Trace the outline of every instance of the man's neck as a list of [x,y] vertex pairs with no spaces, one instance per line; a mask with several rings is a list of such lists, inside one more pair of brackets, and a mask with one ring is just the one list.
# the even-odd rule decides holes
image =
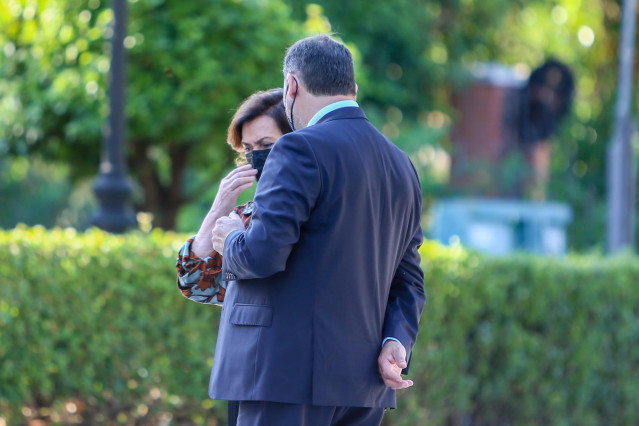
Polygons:
[[338,95],[334,96],[309,96],[306,100],[306,104],[303,112],[300,117],[303,121],[305,128],[313,116],[319,111],[323,108],[329,105],[340,101],[349,100],[356,101],[356,96],[352,95]]

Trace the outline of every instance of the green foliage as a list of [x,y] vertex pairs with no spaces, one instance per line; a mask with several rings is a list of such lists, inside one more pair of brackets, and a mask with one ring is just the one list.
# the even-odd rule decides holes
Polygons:
[[[175,286],[174,258],[186,236],[156,231],[114,236],[93,229],[83,234],[70,229],[19,228],[0,232],[0,415],[9,425],[40,417],[50,421],[106,424],[110,422],[149,424],[172,418],[179,424],[202,424],[224,416],[224,405],[208,400],[206,392],[220,309],[184,300]],[[409,373],[416,386],[399,394],[399,409],[386,414],[385,425],[447,424],[586,425],[622,425],[639,423],[636,399],[639,383],[635,373],[639,365],[639,290],[639,263],[633,255],[604,259],[593,256],[573,256],[556,260],[526,256],[487,258],[457,247],[446,249],[428,241],[421,249],[428,299]]]
[[201,149],[191,159],[193,163],[210,166],[216,157],[211,149],[203,149],[215,142],[227,152],[226,159],[232,156],[225,144],[225,130],[232,112],[243,98],[258,90],[282,85],[281,64],[284,48],[300,34],[294,23],[288,17],[288,9],[281,2],[239,1],[211,1],[205,5],[200,2],[137,1],[132,7],[129,30],[132,45],[129,51],[131,83],[129,93],[128,113],[132,140],[153,139],[160,146],[177,142],[188,150],[193,143]]
[[[448,1],[400,0],[392,2],[373,0],[366,2],[347,2],[336,0],[320,0],[315,3],[321,6],[331,25],[331,29],[344,39],[356,45],[361,52],[362,62],[367,78],[366,84],[361,85],[358,95],[362,102],[380,109],[384,112],[391,108],[399,109],[404,119],[415,124],[427,113],[434,110],[450,111],[449,98],[450,87],[465,82],[465,75],[460,68],[478,61],[495,60],[499,51],[496,41],[503,36],[499,29],[511,8],[518,7],[518,3],[505,0],[477,1],[469,0],[452,2]],[[293,13],[296,18],[301,19],[306,11],[307,1],[293,1]]]
[[95,172],[100,146],[100,134],[107,111],[105,83],[109,65],[109,58],[104,38],[110,30],[111,11],[101,6],[100,1],[82,2],[65,2],[54,0],[36,1],[7,1],[0,4],[0,43],[4,54],[0,63],[0,152],[21,155],[37,152],[47,158],[74,163],[72,171],[76,176]]
[[68,168],[62,165],[44,162],[37,158],[28,159],[27,157],[9,158],[0,158],[0,228],[11,228],[17,223],[23,223],[32,225],[41,224],[45,226],[54,226],[67,198],[71,192],[70,184],[68,178],[69,172]]
[[[207,399],[208,371],[211,365],[220,308],[197,304],[182,297],[175,283],[175,258],[184,236],[154,232],[150,234],[134,233],[123,236],[114,236],[95,230],[80,234],[72,229],[47,231],[40,227],[0,232],[0,374],[0,415],[10,424],[18,424],[24,406],[36,418],[43,408],[51,421],[71,423],[81,415],[84,424],[105,424],[122,418],[128,423],[136,419],[145,424],[173,418],[177,424],[204,423],[203,419],[224,418],[224,406]],[[75,409],[69,412],[69,402]]]
[[[205,186],[189,180],[190,191],[185,191],[185,169],[209,182],[217,180],[234,155],[226,144],[226,128],[234,110],[243,99],[255,91],[282,85],[281,62],[285,47],[301,35],[301,26],[290,19],[288,9],[282,1],[224,0],[173,2],[158,0],[129,1],[128,35],[124,42],[128,55],[127,81],[128,157],[130,171],[144,192],[137,208],[153,212],[159,226],[173,228],[178,208],[189,198],[199,195]],[[107,114],[107,75],[109,70],[112,13],[108,3],[98,0],[81,1],[39,0],[28,1],[8,0],[0,6],[0,154],[25,155],[38,152],[45,158],[71,163],[72,178],[96,174],[102,137],[101,133]]]
[[639,320],[637,316],[639,267],[636,257],[628,255],[614,258],[579,256],[556,259],[520,255],[502,258],[489,258],[466,252],[460,246],[445,250],[433,243],[426,243],[421,249],[428,298],[410,371],[416,387],[402,394],[397,412],[388,414],[388,425],[441,424],[495,425],[500,424],[529,425],[549,424],[558,425],[617,425],[636,424],[639,420],[636,397],[639,387],[639,380],[633,372],[639,365]]
[[[551,57],[568,64],[577,80],[574,108],[553,139],[549,199],[568,202],[573,208],[575,220],[569,229],[569,247],[580,251],[597,246],[604,238],[606,155],[615,96],[620,14],[619,0],[543,0],[525,1],[493,0],[412,0],[351,2],[340,0],[296,1],[225,0],[193,1],[139,0],[128,2],[130,12],[128,46],[128,105],[129,168],[136,182],[136,208],[154,213],[155,225],[173,228],[181,206],[190,203],[179,220],[182,229],[193,229],[212,200],[218,182],[232,162],[233,154],[223,141],[228,120],[241,99],[256,90],[281,85],[280,66],[285,47],[305,32],[335,31],[354,51],[360,100],[375,125],[415,159],[426,197],[445,195],[451,148],[448,136],[455,114],[449,98],[453,90],[462,90],[468,79],[467,68],[478,62],[501,62],[524,74]],[[106,92],[109,66],[112,11],[104,0],[4,0],[0,5],[0,155],[28,155],[35,152],[44,158],[68,163],[71,181],[96,174],[103,123],[107,115]]]
[[[555,58],[567,64],[575,75],[576,93],[572,111],[553,138],[550,185],[547,189],[548,199],[570,203],[575,213],[575,219],[569,230],[569,246],[577,251],[595,247],[603,241],[606,175],[605,159],[613,114],[617,74],[617,47],[619,36],[620,2],[596,0],[542,0],[526,1],[490,0],[429,1],[415,0],[348,2],[337,0],[318,0],[334,31],[344,39],[356,45],[360,51],[367,78],[366,84],[360,84],[359,98],[368,112],[375,109],[374,122],[388,136],[416,159],[423,159],[422,184],[429,196],[450,194],[440,172],[434,175],[428,171],[440,168],[445,159],[432,153],[441,150],[452,151],[448,137],[449,123],[456,117],[449,98],[453,90],[462,90],[469,80],[467,70],[478,62],[496,62],[505,64],[524,74],[541,65],[545,59]],[[293,13],[299,20],[305,14],[306,0],[293,1]],[[442,133],[433,138],[434,131]]]

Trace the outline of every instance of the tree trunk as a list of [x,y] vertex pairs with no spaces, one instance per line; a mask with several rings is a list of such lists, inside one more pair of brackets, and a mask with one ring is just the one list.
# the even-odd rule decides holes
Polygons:
[[189,149],[189,145],[173,145],[168,147],[168,153],[171,163],[170,180],[167,184],[163,184],[160,178],[157,166],[149,156],[150,142],[145,140],[138,140],[132,143],[133,149],[133,155],[131,159],[132,170],[135,174],[144,193],[144,199],[136,205],[137,210],[153,213],[153,226],[168,230],[174,230],[176,225],[177,217],[180,208],[185,201],[183,190],[184,171],[186,170]]
[[171,179],[168,187],[163,188],[160,207],[163,213],[162,218],[162,223],[158,222],[158,226],[168,230],[174,230],[176,226],[179,209],[185,201],[183,190],[184,170],[185,172],[188,155],[188,149],[186,145],[180,146],[172,146],[168,149],[171,160]]

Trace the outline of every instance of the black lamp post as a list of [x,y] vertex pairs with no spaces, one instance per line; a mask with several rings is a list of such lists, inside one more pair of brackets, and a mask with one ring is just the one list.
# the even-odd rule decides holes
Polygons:
[[94,190],[99,201],[99,209],[91,219],[91,224],[108,231],[119,233],[137,224],[129,202],[131,191],[131,186],[127,178],[126,167],[123,154],[125,142],[125,52],[123,43],[126,33],[126,0],[113,0],[114,18],[115,22],[112,40],[112,54],[109,95],[110,103],[109,119],[105,131],[102,158],[100,166],[100,174],[94,183]]

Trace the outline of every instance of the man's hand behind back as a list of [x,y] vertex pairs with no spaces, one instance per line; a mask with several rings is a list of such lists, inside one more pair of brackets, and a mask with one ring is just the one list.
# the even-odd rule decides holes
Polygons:
[[406,356],[406,350],[402,344],[394,340],[387,340],[384,345],[378,358],[378,365],[381,376],[386,386],[392,389],[402,389],[410,387],[414,384],[412,380],[403,380],[401,376],[401,371],[407,367]]

